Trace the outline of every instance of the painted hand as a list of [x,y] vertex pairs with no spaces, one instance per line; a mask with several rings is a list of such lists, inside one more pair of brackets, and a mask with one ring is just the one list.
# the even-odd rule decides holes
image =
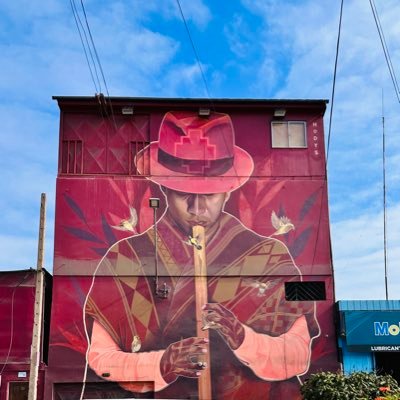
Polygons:
[[240,322],[233,313],[220,304],[218,303],[208,303],[203,306],[204,313],[204,317],[206,321],[206,329],[215,329],[233,350],[236,350],[242,343],[244,339],[244,328]]
[[164,354],[161,359],[160,368],[163,379],[168,383],[172,383],[179,375],[192,378],[197,378],[201,375],[201,371],[208,367],[202,360],[202,355],[207,354],[208,341],[207,339],[196,337],[190,337],[174,343],[168,346]]

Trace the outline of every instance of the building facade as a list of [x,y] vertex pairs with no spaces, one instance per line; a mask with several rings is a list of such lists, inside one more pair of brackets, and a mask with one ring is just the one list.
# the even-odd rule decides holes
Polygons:
[[[36,270],[29,269],[14,271],[0,272],[0,362],[0,400],[24,400],[28,399],[31,348],[33,331],[35,294]],[[38,379],[37,394],[39,399],[43,398],[44,388],[44,379],[48,354],[49,323],[50,315],[52,282],[50,274],[44,270],[44,279],[43,314],[40,359],[38,371]]]
[[337,306],[339,318],[338,329],[339,327],[338,342],[341,362],[343,363],[343,369],[344,373],[350,373],[356,371],[361,371],[383,373],[391,374],[399,383],[400,379],[400,369],[398,365],[398,360],[400,349],[400,300],[348,300],[346,301],[338,301]]
[[300,383],[312,372],[338,369],[335,331],[333,320],[335,310],[329,229],[323,119],[326,106],[325,100],[260,100],[118,98],[56,97],[60,110],[60,138],[56,201],[54,284],[48,371],[46,377],[45,399],[103,398],[298,399]]

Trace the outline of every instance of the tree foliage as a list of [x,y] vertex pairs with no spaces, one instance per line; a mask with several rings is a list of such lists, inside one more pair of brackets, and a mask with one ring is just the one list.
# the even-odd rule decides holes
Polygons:
[[340,373],[324,372],[311,375],[305,382],[301,389],[303,400],[393,400],[400,400],[400,388],[397,382],[392,376],[387,374],[381,375],[371,372],[356,372],[346,375]]

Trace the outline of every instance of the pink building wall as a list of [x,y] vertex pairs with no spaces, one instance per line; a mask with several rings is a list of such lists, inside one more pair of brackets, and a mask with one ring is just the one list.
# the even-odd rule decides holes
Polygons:
[[[95,98],[56,98],[61,109],[60,130],[59,172],[57,180],[53,300],[49,366],[46,378],[46,398],[71,399],[84,393],[84,398],[107,398],[133,395],[145,398],[197,398],[199,377],[189,378],[187,370],[204,374],[210,369],[210,391],[212,398],[299,398],[299,384],[310,372],[338,368],[333,321],[334,303],[324,149],[323,115],[326,101],[266,101],[214,100],[212,105],[200,100],[115,98],[100,105]],[[182,232],[170,223],[172,198],[169,193],[169,207],[160,185],[172,191],[204,194],[192,201],[205,201],[204,195],[222,192],[230,194],[223,206],[224,222],[218,222],[217,237],[205,244],[208,273],[208,301],[212,308],[221,304],[224,315],[217,314],[220,328],[209,330],[210,365],[197,372],[198,353],[195,361],[187,355],[181,373],[174,366],[180,351],[172,353],[173,345],[196,335],[193,290],[195,249],[182,239],[170,239]],[[307,148],[272,148],[271,123],[277,108],[286,110],[286,115],[278,121],[300,121],[305,123]],[[154,292],[153,210],[147,205],[152,196],[161,199],[157,214],[160,232],[159,279],[171,288],[167,299],[159,299]],[[286,282],[323,282],[325,293],[324,300],[288,301]],[[199,165],[206,170],[232,144],[234,163],[223,173],[192,173]],[[148,149],[160,150],[163,140],[173,151],[173,172],[167,176],[155,152],[145,156]],[[196,116],[199,107],[211,108],[211,120],[222,121],[221,133],[213,134],[214,125]],[[273,211],[284,223],[288,217],[293,227],[285,233],[278,233],[271,220]],[[246,343],[253,339],[260,344],[261,352],[246,359]],[[118,351],[106,359],[104,348],[108,335]],[[88,350],[89,341],[100,344],[97,354],[100,364]],[[181,129],[183,139],[171,139],[174,134],[167,129]],[[293,344],[296,326],[304,347]],[[132,215],[132,208],[136,214],[129,225],[120,224]],[[122,108],[133,108],[133,115],[123,115]],[[130,346],[136,336],[140,341],[139,349]],[[195,153],[200,146],[196,141],[204,143],[202,156]],[[124,363],[114,356],[118,352],[127,358]],[[135,366],[139,358],[145,360],[139,369]],[[100,326],[104,336],[94,336]],[[262,366],[262,359],[269,359],[269,366]],[[123,365],[131,366],[132,373],[127,373]],[[220,325],[237,327],[226,331]],[[177,162],[186,157],[185,162],[177,167]],[[168,319],[174,320],[176,325],[170,326]],[[182,152],[181,144],[190,145]],[[262,348],[277,350],[274,354]],[[150,358],[157,353],[157,362]]]

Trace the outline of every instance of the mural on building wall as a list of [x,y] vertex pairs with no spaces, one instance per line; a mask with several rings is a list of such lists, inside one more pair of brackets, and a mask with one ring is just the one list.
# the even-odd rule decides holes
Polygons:
[[[57,201],[65,211],[60,214],[56,237],[55,272],[64,286],[63,309],[72,304],[68,315],[53,311],[58,332],[52,337],[53,361],[61,347],[85,356],[88,376],[119,384],[114,386],[116,392],[137,397],[184,398],[189,396],[220,399],[299,398],[299,383],[307,372],[322,365],[334,365],[334,340],[331,322],[317,312],[317,303],[312,301],[289,301],[285,299],[285,282],[294,282],[315,274],[331,276],[328,233],[320,234],[318,229],[327,222],[324,200],[325,187],[318,181],[296,182],[288,180],[273,181],[254,178],[254,162],[248,152],[235,145],[235,134],[230,115],[213,112],[209,118],[201,118],[195,112],[168,112],[161,122],[158,141],[152,142],[137,154],[135,161],[139,173],[151,172],[151,180],[105,177],[92,180],[61,181],[58,185]],[[149,198],[160,198],[160,207],[154,212],[149,206]],[[73,237],[75,246],[64,246]],[[322,339],[321,326],[326,334]]]

